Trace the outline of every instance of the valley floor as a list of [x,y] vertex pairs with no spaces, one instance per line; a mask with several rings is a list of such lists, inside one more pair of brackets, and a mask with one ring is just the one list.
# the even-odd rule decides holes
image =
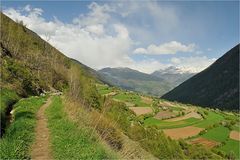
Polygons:
[[[105,97],[105,101],[101,111],[91,109],[91,111],[85,108],[78,102],[68,98],[64,95],[60,96],[56,95],[36,97],[31,97],[19,100],[13,107],[12,114],[13,118],[12,123],[7,126],[6,131],[0,141],[0,153],[1,159],[106,159],[166,159],[164,158],[174,159],[178,157],[177,159],[201,159],[208,158],[217,159],[233,155],[239,159],[239,123],[237,116],[233,113],[228,113],[215,110],[210,110],[182,104],[160,100],[154,97],[150,97],[107,87],[99,86],[98,91]],[[188,149],[189,155],[182,152],[181,145]],[[168,148],[161,147],[168,144]],[[164,138],[168,135],[171,139]]]

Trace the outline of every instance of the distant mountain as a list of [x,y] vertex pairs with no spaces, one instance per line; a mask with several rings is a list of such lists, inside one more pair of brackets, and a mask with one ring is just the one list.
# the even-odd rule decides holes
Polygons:
[[235,110],[239,110],[239,44],[233,48],[225,54],[209,67],[203,71],[197,74],[183,83],[166,94],[162,96],[162,98],[181,102],[185,103],[189,103],[197,105],[218,108],[222,109]]
[[173,66],[170,66],[170,67],[153,72],[154,73],[150,74],[158,77],[164,79],[164,80],[169,82],[173,88],[180,84],[194,75],[196,73],[194,73],[183,71],[180,69]]
[[121,88],[139,92],[146,94],[149,94],[159,96],[163,95],[165,93],[171,89],[171,85],[167,82],[161,78],[134,70],[129,68],[105,68],[98,71],[98,72],[101,76],[101,80],[109,84],[109,85],[121,87]]
[[[141,92],[145,94],[149,94],[153,95],[160,96],[169,91],[177,85],[184,81],[189,75],[189,73],[184,74],[179,72],[173,73],[172,71],[170,72],[171,67],[165,70],[157,71],[152,74],[148,74],[144,73],[128,68],[105,68],[98,71],[98,72],[102,80],[103,81],[111,85],[134,91]],[[172,69],[173,71],[173,66]]]

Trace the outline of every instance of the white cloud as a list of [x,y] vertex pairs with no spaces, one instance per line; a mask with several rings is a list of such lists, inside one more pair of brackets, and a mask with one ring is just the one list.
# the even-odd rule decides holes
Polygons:
[[[76,59],[85,64],[93,68],[98,68],[109,66],[117,66],[124,65],[129,63],[130,59],[128,55],[130,52],[130,48],[133,42],[129,35],[127,28],[123,24],[117,23],[107,25],[111,28],[112,35],[105,31],[106,28],[104,24],[110,16],[106,13],[113,10],[107,5],[103,5],[101,6],[95,3],[90,3],[89,8],[91,9],[90,13],[81,16],[81,25],[77,24],[72,24],[64,23],[56,19],[56,17],[54,21],[48,21],[43,18],[40,13],[35,11],[39,9],[30,8],[32,6],[27,6],[22,10],[16,10],[12,8],[2,11],[11,18],[15,20],[22,20],[27,26],[29,28],[38,33],[42,38],[46,38],[45,34],[49,34],[51,38],[49,42],[65,54],[70,57]],[[99,22],[99,17],[105,17],[104,22],[101,18]]]
[[91,25],[86,27],[85,30],[90,33],[100,36],[104,34],[104,29],[103,25],[99,24],[97,25]]
[[[157,46],[155,45],[151,45],[146,48],[137,48],[133,53],[144,54],[147,56],[144,59],[136,61],[129,56],[132,54],[132,48],[139,42],[133,40],[130,36],[130,30],[123,24],[116,20],[112,21],[112,17],[110,15],[111,12],[117,13],[118,11],[112,5],[104,4],[100,5],[94,2],[89,5],[90,12],[83,14],[76,18],[74,18],[72,23],[63,23],[55,17],[53,21],[48,21],[42,17],[43,10],[39,8],[33,8],[29,5],[28,5],[21,9],[8,8],[8,9],[2,11],[8,16],[14,20],[22,20],[26,24],[28,28],[34,31],[44,39],[46,39],[46,35],[51,37],[49,42],[58,49],[68,56],[77,60],[95,69],[100,69],[106,67],[127,67],[141,71],[146,73],[150,73],[156,70],[167,67],[171,65],[180,65],[185,61],[182,59],[172,59],[171,63],[167,64],[164,64],[154,59],[148,59],[147,54],[173,54],[179,52],[192,52],[195,48],[194,44],[185,45],[179,42],[174,41]],[[196,66],[190,64],[194,63],[194,59],[188,61],[189,67],[193,68]],[[201,64],[206,67],[206,63],[200,63],[197,69]],[[166,11],[162,11],[167,15]],[[124,16],[128,16],[127,12]],[[199,60],[198,58],[195,62]]]
[[213,62],[217,60],[214,58],[210,59],[205,56],[199,56],[195,57],[181,57],[179,58],[175,57],[171,58],[171,61],[173,65],[180,68],[181,70],[195,73],[199,72],[203,70],[213,63]]
[[174,41],[172,41],[167,43],[161,44],[157,46],[153,44],[149,45],[146,49],[142,48],[138,48],[134,50],[134,53],[139,54],[147,54],[154,55],[171,54],[176,54],[178,52],[193,52],[195,49],[195,44],[191,44],[187,45],[181,44],[180,42]]
[[76,24],[83,26],[93,25],[98,24],[104,24],[112,17],[109,14],[110,12],[114,12],[114,8],[109,6],[108,4],[99,5],[95,2],[92,2],[88,7],[91,11],[87,14],[86,15],[82,14],[78,17],[73,19],[73,23]]

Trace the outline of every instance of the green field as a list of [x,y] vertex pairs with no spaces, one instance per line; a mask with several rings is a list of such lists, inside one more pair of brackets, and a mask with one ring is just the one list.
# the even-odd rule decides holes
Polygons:
[[29,98],[20,100],[19,102],[14,105],[14,121],[9,127],[3,137],[0,141],[0,155],[1,159],[30,159],[29,151],[30,147],[33,142],[34,138],[35,135],[34,130],[36,123],[36,117],[35,115],[39,108],[39,107],[43,105],[45,100],[46,100],[46,97],[31,97]]
[[[179,128],[183,127],[192,126],[203,128],[207,128],[214,125],[215,124],[220,124],[218,123],[224,120],[227,121],[237,120],[237,116],[233,114],[232,115],[221,111],[215,111],[206,109],[198,108],[199,111],[203,114],[205,114],[205,118],[203,119],[190,118],[173,122],[169,122],[164,120],[159,120],[153,117],[150,117],[144,120],[144,125],[147,126],[156,126],[160,129],[164,129]],[[220,147],[221,148],[215,148],[224,152],[225,153],[230,153],[230,150],[234,152],[235,156],[239,158],[239,142],[228,138],[229,136],[230,131],[227,127],[221,126],[220,126],[213,128],[209,129],[206,134],[201,135],[197,135],[204,138],[222,143],[226,143],[225,145]],[[113,98],[123,102],[127,102],[135,104],[136,106],[149,107],[150,105],[143,102],[140,95],[138,95],[134,93],[125,92],[121,90],[119,90],[118,94],[114,96],[113,97]],[[184,110],[184,109],[180,107],[179,108],[177,103],[175,106],[169,108],[174,112],[180,112]],[[110,89],[105,87],[101,92],[106,93],[110,92]],[[239,127],[237,124],[232,127],[233,129],[234,130],[239,131]],[[156,109],[161,110],[161,107]],[[155,105],[151,107],[158,107],[156,106]]]
[[221,121],[222,120],[224,120],[224,117],[212,111],[208,111],[208,115],[207,115],[206,119],[204,119],[198,123],[194,125],[194,126],[202,128],[205,128]]
[[219,142],[224,142],[229,136],[229,134],[230,132],[228,128],[221,126],[211,129],[206,133],[202,135],[202,137],[208,139],[213,140]]
[[129,102],[135,104],[136,106],[143,107],[149,107],[150,105],[143,102],[142,101],[141,97],[139,95],[131,93],[124,93],[122,92],[118,94],[113,97],[114,98],[118,100],[123,101]]
[[100,92],[98,93],[102,95],[110,93],[114,90],[113,89],[105,85],[98,85],[97,87],[97,91]]
[[229,138],[226,142],[226,144],[221,147],[217,148],[220,150],[225,151],[223,152],[228,153],[233,152],[238,160],[240,157],[240,153],[239,149],[240,151],[239,141],[234,140],[230,139]]
[[201,120],[194,118],[189,118],[185,120],[176,121],[174,122],[170,122],[162,120],[159,120],[155,118],[151,117],[147,119],[144,122],[144,123],[146,126],[155,125],[159,127],[161,129],[177,128],[189,126],[193,125]]

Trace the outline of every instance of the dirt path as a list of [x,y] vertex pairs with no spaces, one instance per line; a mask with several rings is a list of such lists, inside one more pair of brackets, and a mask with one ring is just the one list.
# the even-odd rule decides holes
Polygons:
[[49,131],[47,127],[47,119],[44,113],[46,108],[50,105],[51,102],[51,98],[49,98],[45,104],[41,107],[37,113],[37,125],[35,130],[36,134],[36,138],[34,143],[32,147],[31,156],[32,159],[41,160],[47,160],[52,159],[52,157],[50,153],[49,140]]

